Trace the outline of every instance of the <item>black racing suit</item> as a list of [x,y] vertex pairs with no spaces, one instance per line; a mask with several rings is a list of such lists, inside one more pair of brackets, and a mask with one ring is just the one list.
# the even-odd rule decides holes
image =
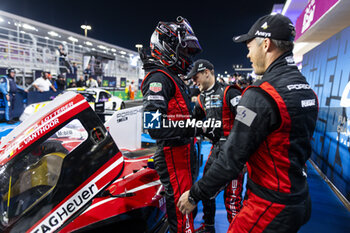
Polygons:
[[192,214],[187,215],[183,215],[176,206],[180,196],[192,186],[191,161],[191,157],[193,149],[193,137],[195,134],[195,129],[191,128],[172,126],[171,122],[176,122],[183,121],[190,118],[189,106],[190,101],[188,93],[188,89],[184,82],[175,74],[161,66],[153,66],[146,70],[148,72],[141,86],[143,97],[144,113],[153,112],[160,112],[162,115],[159,128],[149,128],[148,130],[151,137],[157,140],[157,150],[154,155],[155,167],[162,183],[165,188],[166,206],[170,232],[194,232]]
[[233,128],[218,158],[212,165],[204,177],[192,186],[190,194],[196,201],[212,197],[216,194],[225,183],[237,177],[246,162],[248,170],[247,200],[243,202],[243,207],[233,220],[228,232],[295,232],[310,218],[311,204],[306,177],[305,164],[311,153],[311,147],[310,143],[316,123],[318,111],[318,98],[293,62],[292,53],[288,52],[282,55],[271,64],[261,79],[257,81],[243,93],[241,100],[237,108],[237,113]]
[[[236,107],[238,104],[241,97],[241,91],[239,87],[235,85],[233,86],[229,86],[216,81],[213,87],[201,93],[198,97],[193,113],[194,118],[199,119],[214,119],[221,122],[222,124],[220,128],[208,129],[205,135],[206,136],[211,139],[213,144],[207,161],[204,168],[204,175],[218,156],[221,147],[225,142],[233,124],[234,118],[236,114]],[[225,205],[227,212],[228,221],[231,222],[233,218],[239,211],[241,207],[241,200],[243,177],[242,173],[237,179],[233,180],[226,186],[224,194]],[[203,219],[206,226],[215,224],[215,215],[216,207],[215,198],[203,200]]]

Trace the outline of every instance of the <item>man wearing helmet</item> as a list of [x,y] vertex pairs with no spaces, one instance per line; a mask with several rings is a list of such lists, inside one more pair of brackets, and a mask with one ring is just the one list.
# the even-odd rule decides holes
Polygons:
[[185,18],[178,17],[176,22],[159,22],[155,30],[152,35],[150,44],[152,57],[141,54],[145,70],[147,74],[141,86],[143,97],[144,113],[151,113],[155,116],[162,115],[159,128],[155,129],[149,128],[149,133],[152,138],[156,139],[158,148],[154,156],[155,168],[165,189],[166,206],[170,232],[194,232],[192,214],[184,215],[175,207],[181,194],[190,189],[192,184],[191,165],[190,165],[193,137],[195,134],[195,128],[165,127],[169,122],[183,121],[190,118],[190,99],[187,86],[179,76],[186,75],[192,62],[192,57],[201,51],[201,47],[191,27]]
[[3,94],[5,106],[5,119],[7,123],[12,124],[15,122],[12,119],[12,114],[11,114],[14,108],[15,97],[17,90],[17,86],[15,80],[15,69],[11,68],[10,67],[7,71],[7,75],[0,78],[0,89],[2,94]]

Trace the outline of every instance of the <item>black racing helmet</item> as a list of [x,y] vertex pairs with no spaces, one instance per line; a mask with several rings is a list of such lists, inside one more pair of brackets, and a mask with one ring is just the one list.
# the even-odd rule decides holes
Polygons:
[[185,75],[189,70],[189,68],[192,63],[192,59],[194,56],[202,51],[202,49],[188,21],[184,17],[178,16],[176,22],[159,22],[156,28],[151,37],[150,46],[151,50],[151,54],[154,58],[158,60],[165,66],[172,69],[177,72]]

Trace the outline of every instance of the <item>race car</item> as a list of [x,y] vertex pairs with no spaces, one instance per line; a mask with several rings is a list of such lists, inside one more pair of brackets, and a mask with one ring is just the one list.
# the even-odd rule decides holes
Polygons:
[[[68,88],[60,95],[62,95],[70,91],[72,91],[80,94],[83,95],[93,109],[95,109],[95,104],[98,103],[104,103],[104,109],[107,110],[117,110],[124,109],[125,105],[124,101],[120,98],[111,95],[111,93],[107,91],[100,88]],[[38,103],[31,104],[26,107],[24,111],[20,117],[20,121],[24,121],[26,119],[41,108],[48,104],[51,101],[47,101]]]
[[72,92],[68,92],[64,95],[59,96],[23,122],[0,142],[0,232],[28,232],[32,233],[69,232],[167,232],[166,212],[165,207],[164,189],[153,166],[152,157],[156,148],[139,149],[135,151],[121,151],[110,133],[82,95]]
[[67,88],[64,93],[69,91],[73,91],[80,94],[84,96],[86,100],[90,103],[91,106],[95,106],[91,103],[97,103],[104,102],[105,104],[105,109],[112,110],[118,110],[123,109],[125,108],[125,104],[122,99],[112,95],[111,93],[107,91],[100,88]]

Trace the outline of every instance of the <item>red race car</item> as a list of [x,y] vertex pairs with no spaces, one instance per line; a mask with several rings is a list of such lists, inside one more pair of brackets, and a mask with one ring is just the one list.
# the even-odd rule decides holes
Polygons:
[[[164,191],[156,171],[147,165],[152,163],[152,155],[156,149],[152,148],[121,152],[97,115],[90,107],[87,101],[80,94],[70,92],[58,97],[22,123],[9,134],[0,141],[0,232],[28,232],[32,233],[65,232],[163,232],[167,232],[167,225],[165,215],[165,199],[163,195]],[[195,159],[198,163],[198,152]]]

